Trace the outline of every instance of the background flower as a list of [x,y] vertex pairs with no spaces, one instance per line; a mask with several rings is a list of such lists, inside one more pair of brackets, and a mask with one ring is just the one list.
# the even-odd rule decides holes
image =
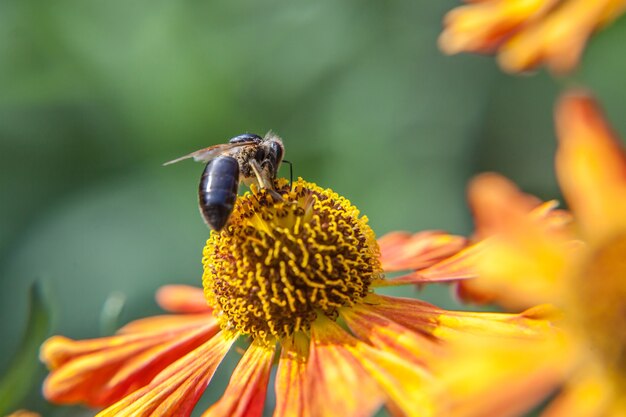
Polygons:
[[[557,106],[556,116],[559,145],[556,156],[557,173],[565,198],[573,214],[547,211],[504,179],[493,175],[479,177],[470,190],[478,224],[490,226],[483,230],[482,251],[475,256],[477,279],[465,284],[462,292],[466,297],[499,302],[512,309],[526,308],[530,305],[549,302],[558,310],[554,320],[563,330],[562,334],[533,345],[488,346],[468,350],[476,356],[468,366],[460,366],[461,357],[442,366],[450,372],[450,384],[456,390],[463,391],[463,378],[469,376],[468,369],[482,363],[486,366],[494,352],[502,358],[502,366],[485,373],[484,383],[509,380],[525,386],[536,402],[563,385],[562,390],[541,415],[548,416],[621,416],[626,412],[624,376],[626,367],[623,359],[626,341],[623,311],[626,298],[626,220],[626,153],[591,96],[584,92],[565,94]],[[511,401],[511,415],[517,415],[529,406],[528,396],[520,395]],[[538,390],[533,375],[546,373],[551,376],[539,378],[545,384]],[[475,414],[459,411],[458,415],[481,415],[482,410]],[[494,396],[506,397],[506,392]],[[490,373],[495,381],[488,381]]]
[[528,71],[545,64],[552,72],[561,73],[570,71],[577,65],[589,37],[596,31],[620,16],[626,6],[625,0],[488,0],[474,2],[457,8],[448,13],[444,21],[445,28],[439,39],[440,46],[445,53],[472,52],[497,53],[500,66],[505,70],[511,72]]

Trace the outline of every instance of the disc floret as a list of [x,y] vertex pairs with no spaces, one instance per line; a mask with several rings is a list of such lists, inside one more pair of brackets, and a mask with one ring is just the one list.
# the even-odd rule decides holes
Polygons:
[[300,179],[291,186],[281,179],[275,184],[282,201],[266,191],[253,187],[252,191],[239,198],[227,227],[220,232],[212,232],[203,252],[204,275],[203,280],[205,296],[217,315],[223,328],[265,340],[284,337],[299,331],[305,331],[320,314],[335,319],[340,308],[353,305],[369,293],[372,282],[380,278],[382,273],[376,239],[364,216],[346,199],[331,191]]

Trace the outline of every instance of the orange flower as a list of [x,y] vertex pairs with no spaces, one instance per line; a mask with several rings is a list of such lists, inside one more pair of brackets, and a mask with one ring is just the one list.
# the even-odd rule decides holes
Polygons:
[[[376,241],[367,221],[350,202],[331,191],[299,179],[291,190],[285,180],[277,186],[285,201],[277,202],[265,192],[256,190],[238,199],[228,227],[219,233],[213,231],[204,250],[204,290],[178,286],[163,288],[157,295],[162,308],[177,313],[135,321],[122,328],[115,336],[77,342],[58,336],[50,339],[42,346],[41,357],[52,371],[45,383],[44,395],[55,403],[82,403],[105,408],[98,416],[188,416],[228,350],[237,338],[250,341],[220,400],[213,404],[203,416],[261,416],[271,371],[278,356],[275,382],[276,400],[274,416],[370,416],[385,404],[398,416],[440,416],[445,407],[432,399],[438,381],[429,364],[465,333],[481,334],[501,340],[533,340],[553,331],[548,323],[538,315],[446,311],[422,301],[379,295],[372,290],[381,286],[437,282],[463,278],[461,250],[466,240],[440,232],[394,233]],[[382,271],[411,271],[395,280],[384,279]]]
[[470,4],[456,8],[447,14],[444,24],[445,28],[439,39],[440,48],[447,54],[453,54],[461,52],[498,53],[498,60],[503,69],[510,72],[527,71],[544,64],[555,73],[568,72],[576,66],[588,39],[594,31],[607,24],[619,16],[626,6],[626,0],[469,0]]
[[[474,353],[471,366],[464,364],[460,355],[440,368],[441,373],[456,365],[447,382],[457,391],[463,392],[462,378],[478,366],[488,368],[495,351],[501,365],[497,371],[484,373],[485,393],[491,384],[509,380],[524,385],[533,373],[552,369],[554,375],[562,372],[562,379],[543,386],[537,394],[537,384],[526,384],[535,400],[540,400],[563,383],[563,389],[542,415],[543,417],[570,416],[618,417],[626,415],[626,198],[626,153],[604,119],[596,103],[586,93],[576,92],[564,96],[557,107],[556,116],[559,145],[556,157],[556,166],[559,183],[573,214],[550,211],[551,203],[542,204],[523,194],[508,181],[494,174],[478,177],[470,188],[470,196],[482,242],[473,260],[478,278],[462,283],[462,295],[474,299],[495,301],[512,309],[526,308],[537,303],[553,303],[560,312],[559,326],[564,330],[560,336],[536,342],[486,348],[484,344],[479,349],[465,349],[463,354]],[[509,408],[524,409],[525,396],[509,402]],[[481,411],[475,414],[459,412],[450,416],[479,416]]]

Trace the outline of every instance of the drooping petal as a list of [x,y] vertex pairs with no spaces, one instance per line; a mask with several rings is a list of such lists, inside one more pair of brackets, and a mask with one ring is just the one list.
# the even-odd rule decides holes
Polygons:
[[438,231],[426,231],[413,234],[402,232],[393,232],[385,235],[378,239],[381,255],[381,262],[384,270],[389,272],[416,269],[422,269],[432,265],[441,260],[453,255],[463,248],[467,242],[465,238]]
[[[422,391],[433,397],[437,415],[455,417],[514,416],[550,392],[564,376],[569,358],[557,358],[558,365],[554,367],[551,358],[558,356],[561,347],[559,336],[548,319],[554,319],[558,313],[551,307],[539,307],[518,315],[498,313],[462,312],[447,311],[418,300],[378,296],[370,296],[363,304],[343,313],[346,322],[355,333],[382,351],[398,355],[413,362],[428,376],[422,376],[421,381],[433,381],[421,386]],[[540,353],[549,352],[552,356],[537,364],[532,356],[524,357],[521,365],[514,364],[502,370],[508,359],[515,360],[524,353],[524,346],[533,346],[541,345]],[[506,356],[509,348],[515,350],[515,355]],[[545,340],[551,340],[550,344],[543,345]],[[533,363],[534,367],[528,367],[528,362]],[[531,355],[535,350],[527,350]]]
[[236,338],[231,335],[220,332],[214,337],[169,366],[161,372],[147,385],[131,394],[99,413],[96,417],[174,417],[185,417],[190,415],[198,400],[208,385],[216,369]]
[[[613,383],[597,364],[592,363],[583,364],[572,376],[570,376],[564,387],[559,394],[542,413],[540,417],[559,417],[563,416],[572,417],[596,417],[613,416],[609,410],[611,407],[611,398],[615,395]],[[625,414],[614,414],[616,416]]]
[[542,337],[555,331],[551,322],[559,318],[559,311],[548,305],[535,307],[519,314],[454,311],[448,311],[419,300],[378,295],[370,295],[366,300],[364,307],[375,313],[416,332],[443,340],[454,340],[466,334],[479,335],[488,335],[496,337],[529,338]]
[[51,401],[58,403],[85,403],[92,406],[107,406],[133,391],[145,385],[164,368],[215,335],[219,329],[216,322],[209,314],[182,316],[164,316],[141,320],[124,328],[127,331],[114,336],[97,339],[77,341],[57,336],[51,338],[42,345],[40,356],[52,371],[44,383],[44,396]]
[[[392,408],[400,410],[407,416],[424,417],[435,415],[435,406],[431,400],[430,387],[434,382],[430,374],[417,364],[406,359],[393,350],[379,349],[352,337],[334,322],[327,319],[320,319],[312,328],[311,363],[314,374],[311,379],[317,383],[318,390],[315,398],[323,403],[318,406],[328,410],[324,415],[362,415],[369,416],[379,405],[381,390],[392,404]],[[345,381],[346,372],[336,366],[339,362],[344,364],[346,360],[353,361],[367,372],[359,371],[363,375],[351,384]],[[351,405],[350,409],[355,410],[353,414],[338,414],[331,411],[348,401],[359,403]],[[351,387],[352,398],[347,397],[349,393],[339,387]],[[376,381],[378,389],[371,382]],[[319,359],[325,356],[321,363]],[[326,377],[332,374],[332,378]],[[335,368],[331,367],[334,362]]]
[[401,325],[390,318],[377,313],[366,305],[358,305],[351,308],[342,310],[341,315],[355,335],[361,340],[366,341],[377,348],[395,353],[405,359],[425,368],[429,367],[428,362],[435,356],[441,353],[440,346],[436,338],[425,332],[419,332]]
[[205,313],[203,314],[173,315],[161,315],[144,318],[133,321],[125,325],[118,330],[117,334],[155,333],[176,332],[199,327],[209,324],[216,323],[216,320],[211,313]]
[[446,407],[441,414],[447,417],[479,417],[490,416],[507,417],[520,416],[551,394],[568,374],[572,361],[571,352],[557,333],[550,337],[529,339],[519,338],[500,338],[489,336],[466,335],[449,346],[447,354],[437,363],[431,363],[442,388],[440,392],[441,403]]
[[486,1],[456,8],[446,15],[444,24],[445,28],[439,40],[439,46],[446,54],[452,54],[464,51],[477,52],[492,52],[515,31],[529,21],[540,18],[548,12],[559,0],[509,0]]
[[[495,301],[504,306],[514,310],[527,308],[534,305],[547,302],[558,302],[564,293],[563,288],[569,258],[575,249],[563,221],[564,215],[558,214],[553,218],[545,213],[545,207],[532,203],[528,196],[522,193],[510,181],[496,174],[484,174],[473,180],[469,189],[469,199],[482,236],[486,236],[481,253],[473,260],[473,268],[478,278],[461,283],[460,296],[474,300],[491,302]],[[559,224],[563,224],[562,229],[557,228]]]
[[476,268],[476,262],[482,251],[484,246],[482,242],[479,242],[461,250],[455,254],[436,263],[426,268],[401,276],[388,279],[382,279],[374,282],[371,286],[375,287],[398,286],[412,284],[449,283],[455,281],[461,281],[475,278],[477,273]]
[[260,417],[263,411],[270,372],[275,351],[275,345],[269,346],[262,343],[253,342],[247,350],[232,374],[230,382],[220,400],[215,403],[204,413],[202,417]]
[[352,337],[330,320],[325,318],[319,318],[312,326],[312,336],[307,371],[306,391],[305,396],[309,401],[311,416],[318,417],[351,416],[358,417],[368,417],[381,407],[384,401],[383,393],[369,373],[363,367],[357,355],[358,351],[357,345],[363,344]]
[[156,300],[160,307],[167,311],[175,313],[197,313],[208,312],[211,310],[206,301],[203,290],[200,288],[184,285],[167,285],[160,288],[156,294]]
[[591,34],[599,27],[606,23],[607,19],[618,16],[626,3],[622,0],[571,0],[564,2],[543,20],[530,25],[503,45],[499,58],[499,62],[503,69],[513,72],[529,70],[544,62],[554,73],[563,73],[571,70],[578,62],[587,41]]
[[574,92],[563,96],[556,109],[557,132],[560,140],[556,158],[556,165],[559,182],[567,200],[571,207],[587,239],[594,241],[610,238],[614,234],[623,233],[626,229],[626,155],[617,138],[605,120],[597,103],[585,92]]
[[273,417],[305,417],[310,416],[313,409],[309,402],[311,400],[307,396],[306,375],[309,339],[302,334],[298,333],[291,338],[283,339],[281,355],[278,366],[275,385],[276,397],[276,404]]

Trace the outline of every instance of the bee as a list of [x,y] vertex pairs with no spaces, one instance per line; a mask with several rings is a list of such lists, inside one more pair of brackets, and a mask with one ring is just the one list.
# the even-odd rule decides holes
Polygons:
[[240,183],[247,185],[255,184],[260,188],[268,190],[275,200],[282,200],[281,196],[274,188],[274,181],[277,177],[279,166],[283,162],[284,148],[281,138],[269,131],[263,138],[255,134],[248,133],[236,136],[230,139],[228,143],[211,146],[165,163],[164,165],[169,165],[192,157],[196,161],[206,163],[200,180],[198,194],[200,211],[205,222],[212,230],[221,231],[227,223],[235,204]]

